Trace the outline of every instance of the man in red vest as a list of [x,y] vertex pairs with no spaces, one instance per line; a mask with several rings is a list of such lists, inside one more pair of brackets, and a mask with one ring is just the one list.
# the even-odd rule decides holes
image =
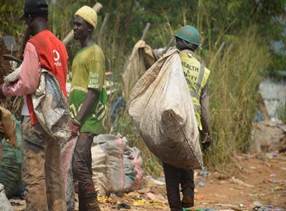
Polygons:
[[58,81],[62,94],[66,95],[66,88],[67,66],[68,55],[66,49],[60,40],[52,33],[48,29],[48,5],[45,0],[25,0],[24,13],[23,17],[30,33],[30,37],[25,46],[23,61],[20,67],[20,73],[16,82],[7,84],[0,85],[0,95],[9,96],[25,96],[25,102],[22,110],[23,120],[23,149],[24,153],[23,174],[23,179],[27,189],[26,200],[26,210],[51,211],[66,211],[65,196],[63,184],[63,180],[60,173],[60,144],[55,140],[50,138],[38,122],[34,110],[31,95],[34,94],[39,84],[41,73],[41,69],[45,69],[51,72]]

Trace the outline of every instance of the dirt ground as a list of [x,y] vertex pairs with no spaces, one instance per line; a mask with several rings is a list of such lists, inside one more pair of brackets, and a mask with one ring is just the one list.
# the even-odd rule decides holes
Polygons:
[[[236,175],[226,175],[216,172],[208,172],[207,176],[203,177],[198,173],[196,180],[196,185],[195,207],[193,210],[255,210],[261,211],[276,210],[286,210],[286,154],[269,153],[263,156],[247,155],[236,156],[237,164],[239,170]],[[150,177],[146,177],[144,186],[141,190],[120,196],[111,195],[110,198],[100,197],[101,206],[103,211],[116,210],[130,210],[141,211],[146,210],[159,211],[165,211],[169,210],[167,204],[164,182],[162,178],[157,180]],[[24,206],[24,201],[18,200],[11,200],[15,210],[23,210]]]

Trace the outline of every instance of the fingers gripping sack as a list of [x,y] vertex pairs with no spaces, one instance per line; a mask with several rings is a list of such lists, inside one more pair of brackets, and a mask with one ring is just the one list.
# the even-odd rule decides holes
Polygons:
[[12,116],[11,112],[1,106],[0,107],[0,123],[1,131],[3,130],[4,137],[7,139],[8,139],[9,144],[13,145],[11,146],[16,146],[16,123]]

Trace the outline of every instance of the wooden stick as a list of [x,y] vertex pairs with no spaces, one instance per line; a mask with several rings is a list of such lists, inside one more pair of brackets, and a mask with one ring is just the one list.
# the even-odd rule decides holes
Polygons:
[[[74,33],[72,29],[66,36],[63,40],[64,45],[66,45],[73,39]],[[94,10],[98,13],[102,8],[103,7],[101,3],[97,2],[93,7]]]
[[110,16],[109,12],[108,14],[107,12],[102,23],[97,37],[98,37],[98,43],[101,43],[103,34],[105,29]]
[[146,35],[149,30],[151,24],[148,22],[145,27],[142,34],[141,39],[142,40],[144,40],[146,36]]

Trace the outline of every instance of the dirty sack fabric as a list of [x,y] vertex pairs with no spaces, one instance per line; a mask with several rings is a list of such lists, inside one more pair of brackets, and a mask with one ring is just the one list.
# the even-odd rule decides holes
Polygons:
[[155,64],[155,58],[152,51],[152,48],[148,45],[142,40],[139,40],[135,45],[130,56],[125,65],[124,72],[122,75],[123,87],[123,95],[126,100],[129,98],[130,92],[133,87],[138,80],[145,72],[148,66],[151,66],[154,62]]
[[65,194],[67,206],[67,210],[70,211],[74,210],[74,190],[73,181],[72,164],[72,160],[75,146],[77,141],[77,137],[72,137],[69,141],[61,146],[61,171],[63,176],[64,182]]
[[130,148],[127,144],[127,139],[108,134],[103,134],[94,138],[93,145],[91,149],[92,157],[92,167],[94,184],[96,184],[96,189],[100,195],[107,195],[111,193],[124,193],[140,189],[143,177],[142,162],[142,158],[140,152],[137,148]]
[[13,209],[9,201],[6,196],[5,192],[4,185],[0,183],[0,210],[7,211],[13,211]]
[[133,119],[144,141],[150,150],[162,161],[179,168],[190,169],[197,169],[201,168],[203,164],[201,148],[200,148],[198,127],[195,119],[194,108],[186,80],[184,76],[180,58],[177,49],[172,49],[166,53],[155,63],[151,66],[135,85],[131,92],[128,104],[128,110],[130,115]]
[[16,138],[16,146],[14,147],[7,143],[4,138],[0,141],[0,183],[4,184],[6,194],[8,198],[9,198],[19,193],[19,192],[22,187],[21,173],[23,160],[23,154],[21,149],[22,137],[21,127],[20,123],[13,118],[14,123],[16,126],[16,130],[14,131]]
[[0,107],[0,121],[3,127],[3,131],[2,131],[6,138],[9,139],[10,143],[16,144],[16,123],[15,119],[10,111],[1,106]]
[[67,142],[70,137],[70,132],[68,124],[70,118],[67,101],[63,94],[57,81],[53,74],[49,71],[41,68],[41,73],[40,82],[38,87],[36,91],[32,96],[32,100],[36,116],[41,126],[44,130],[51,138],[60,142]]

